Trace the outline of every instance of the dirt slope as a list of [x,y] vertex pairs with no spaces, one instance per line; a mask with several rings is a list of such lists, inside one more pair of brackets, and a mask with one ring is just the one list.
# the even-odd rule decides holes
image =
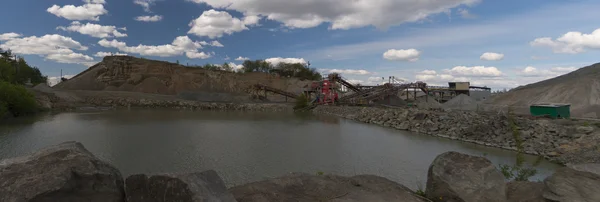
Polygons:
[[129,56],[107,56],[99,63],[69,80],[56,85],[54,89],[73,90],[90,90],[123,91],[172,95],[177,95],[183,93],[189,94],[194,92],[203,93],[209,92],[214,93],[247,94],[250,87],[254,84],[260,83],[266,85],[276,88],[296,93],[300,93],[303,87],[310,83],[309,81],[300,81],[294,78],[283,78],[263,73],[253,73],[239,74],[223,71],[213,71],[197,68],[192,68],[172,63],[167,62],[143,59]]
[[588,117],[595,118],[600,116],[600,62],[593,65],[581,68],[573,72],[554,78],[542,81],[517,88],[505,93],[494,97],[486,102],[487,104],[502,105],[527,106],[531,104],[548,102],[553,103],[571,103],[571,116],[580,117]]

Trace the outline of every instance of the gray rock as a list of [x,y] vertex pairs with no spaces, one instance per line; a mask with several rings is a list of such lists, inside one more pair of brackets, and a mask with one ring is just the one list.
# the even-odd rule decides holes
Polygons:
[[595,202],[600,201],[600,175],[598,175],[600,166],[596,164],[588,164],[586,165],[577,165],[560,168],[551,176],[545,179],[544,182],[546,189],[543,194],[544,198],[550,201],[580,202]]
[[490,161],[482,157],[472,156],[455,152],[446,152],[436,157],[429,168],[426,189],[426,193],[427,197],[435,201],[453,201],[476,202],[480,201],[493,202],[502,202],[506,201],[506,197],[504,176],[498,171]]
[[0,162],[0,201],[6,202],[27,201],[61,201],[74,202],[79,201],[102,202],[116,202],[125,201],[125,194],[123,188],[123,179],[119,171],[110,165],[100,160],[84,148],[82,144],[77,142],[66,142],[61,144],[45,148],[30,155],[4,160]]
[[167,174],[148,176],[144,174],[138,174],[127,177],[125,184],[125,189],[128,202],[164,202],[173,201],[196,202],[234,202],[236,201],[231,193],[229,193],[223,181],[213,169],[199,173],[179,174]]
[[590,126],[578,126],[577,128],[576,126],[576,131],[579,133],[585,134],[589,134],[593,132],[594,130],[594,128]]
[[369,175],[362,175],[351,177],[346,177],[331,175],[320,176],[304,174],[291,174],[281,177],[267,180],[234,187],[230,190],[238,201],[243,202],[272,202],[295,201],[305,202],[320,201],[353,202],[383,202],[392,201],[415,202],[424,202],[428,200],[417,195],[407,188],[401,185],[381,177]]
[[545,199],[543,198],[544,184],[541,182],[529,182],[513,181],[506,184],[506,190],[507,200],[511,202],[545,202]]

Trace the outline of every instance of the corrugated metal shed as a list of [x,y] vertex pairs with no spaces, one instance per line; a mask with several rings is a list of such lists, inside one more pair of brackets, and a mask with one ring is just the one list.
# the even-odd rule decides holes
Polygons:
[[531,115],[536,116],[549,116],[553,118],[570,118],[570,104],[556,103],[541,103],[539,104],[534,104],[530,106],[530,111]]

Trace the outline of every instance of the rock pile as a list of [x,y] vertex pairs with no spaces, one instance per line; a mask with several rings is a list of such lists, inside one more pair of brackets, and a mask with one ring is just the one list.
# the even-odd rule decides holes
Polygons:
[[314,175],[297,173],[234,187],[227,189],[216,171],[211,170],[198,173],[178,174],[162,174],[152,175],[138,174],[127,177],[124,181],[119,171],[112,166],[96,158],[79,143],[67,142],[62,144],[46,148],[31,155],[0,161],[0,202],[40,201],[145,202],[165,202],[170,201],[193,202],[209,201],[220,202],[236,202],[325,201],[356,202],[367,201],[371,202],[404,201],[408,202],[451,201],[477,202],[482,201],[512,202],[539,201],[600,201],[600,164],[575,165],[560,169],[542,183],[528,182],[505,182],[501,173],[485,158],[450,152],[439,154],[429,168],[425,194],[419,195],[406,187],[382,177],[367,175],[348,177],[333,175]]
[[[508,116],[503,114],[488,114],[471,111],[436,111],[411,108],[384,108],[350,107],[320,106],[315,109],[317,113],[330,114],[362,122],[368,123],[435,136],[468,142],[511,150],[516,150],[516,143]],[[515,122],[519,130],[525,153],[536,155],[541,155],[554,160],[560,160],[564,163],[574,162],[579,163],[598,163],[599,158],[578,159],[576,155],[568,159],[557,158],[561,155],[565,155],[567,151],[562,149],[574,144],[583,136],[598,136],[591,133],[595,128],[586,128],[591,130],[579,130],[541,120],[535,120],[524,117],[514,116]]]

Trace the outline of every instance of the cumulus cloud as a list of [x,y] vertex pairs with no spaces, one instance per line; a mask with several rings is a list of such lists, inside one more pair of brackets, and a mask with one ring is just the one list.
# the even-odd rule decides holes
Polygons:
[[62,6],[54,5],[46,10],[47,12],[66,19],[71,20],[80,20],[99,21],[99,16],[104,15],[108,13],[103,4],[106,3],[104,0],[84,0],[85,4],[81,6],[69,5]]
[[87,66],[91,66],[96,63],[92,57],[79,53],[71,53],[65,54],[61,53],[58,53],[54,54],[50,54],[46,56],[46,59],[52,60],[60,63],[75,64],[83,64]]
[[539,77],[550,78],[558,76],[577,70],[579,68],[573,67],[555,67],[548,69],[539,69],[535,67],[529,66],[528,66],[518,72],[518,75],[525,77]]
[[252,19],[247,19],[241,20],[232,16],[226,11],[218,11],[211,9],[203,12],[201,16],[189,23],[189,25],[191,28],[188,32],[188,34],[193,34],[199,36],[205,36],[211,38],[217,38],[221,37],[225,35],[230,35],[236,32],[240,32],[248,29],[247,25],[252,25],[246,23],[255,23],[259,22]]
[[600,49],[600,29],[595,29],[592,33],[588,34],[584,34],[580,32],[568,32],[554,41],[551,37],[547,37],[537,38],[529,43],[531,46],[546,47],[551,48],[554,53],[558,53],[575,54],[584,52],[589,49]]
[[495,67],[475,66],[471,67],[461,66],[457,66],[450,69],[448,69],[444,71],[452,75],[465,76],[469,76],[488,77],[493,77],[502,76],[502,72]]
[[162,20],[163,18],[163,16],[159,15],[156,15],[152,16],[139,16],[135,18],[136,21],[149,22],[157,22]]
[[[49,86],[53,86],[57,84],[61,81],[61,78],[59,77],[48,77],[47,81]],[[69,79],[74,77],[76,75],[63,75],[63,77]]]
[[87,47],[69,37],[65,37],[60,35],[45,35],[41,37],[34,36],[26,37],[22,37],[9,33],[0,35],[1,36],[10,36],[3,39],[4,43],[0,44],[0,48],[5,49],[9,49],[13,51],[13,53],[27,55],[36,55],[45,56],[45,58],[51,60],[61,63],[72,63],[88,65],[93,62],[93,58],[89,56],[79,53],[75,53],[72,49],[84,51],[88,49]]
[[394,61],[409,61],[413,62],[418,60],[421,52],[415,49],[402,49],[398,50],[394,49],[390,49],[383,54],[383,58]]
[[424,71],[419,72],[419,74],[428,75],[434,75],[438,73],[434,70],[422,70]]
[[136,4],[142,6],[142,8],[143,8],[145,12],[151,12],[150,7],[155,4],[156,1],[159,1],[157,0],[134,0],[134,4]]
[[234,60],[239,61],[243,61],[250,60],[250,58],[246,57],[245,57],[240,56]]
[[415,22],[424,20],[432,15],[442,13],[450,9],[463,5],[469,6],[479,2],[481,0],[436,0],[426,1],[404,0],[380,0],[376,1],[358,0],[353,1],[343,0],[313,0],[291,1],[267,0],[187,0],[196,3],[205,3],[215,8],[219,8],[239,11],[247,15],[256,15],[265,16],[267,19],[282,22],[285,26],[297,28],[309,28],[318,26],[323,23],[330,23],[330,29],[346,29],[370,26],[374,26],[381,29],[385,29],[391,26],[409,22]]
[[494,61],[502,60],[504,58],[504,54],[499,53],[487,52],[485,53],[483,53],[480,57],[481,60]]
[[0,34],[0,41],[4,41],[20,37],[22,35],[15,33],[3,33],[5,34]]
[[68,31],[78,32],[82,34],[87,35],[98,38],[124,37],[127,37],[127,34],[119,32],[117,27],[115,26],[105,26],[97,24],[90,23],[82,24],[77,21],[73,21],[70,26],[66,27],[57,27],[57,29]]
[[128,54],[123,53],[115,52],[117,53],[107,52],[98,52],[93,56],[98,57],[103,57],[101,58],[108,56],[125,56]]
[[306,60],[305,60],[302,58],[285,58],[277,57],[275,58],[269,58],[265,60],[267,62],[274,66],[276,66],[280,63],[294,63],[307,64]]
[[213,41],[209,44],[212,46],[219,47],[224,47],[224,45],[217,41]]
[[366,70],[362,70],[344,69],[320,69],[321,72],[326,73],[335,73],[353,75],[367,75],[372,73]]
[[181,55],[185,53],[188,58],[201,59],[205,59],[210,57],[213,55],[199,51],[202,47],[201,42],[196,41],[192,41],[187,35],[178,37],[170,44],[154,46],[144,45],[133,46],[129,46],[124,42],[118,41],[114,39],[110,41],[105,39],[103,39],[97,43],[103,47],[116,48],[120,51],[128,53],[132,53],[139,54],[145,56],[149,56],[168,57]]
[[459,8],[461,9],[458,9],[458,11],[461,17],[465,19],[472,19],[477,18],[477,16],[470,13],[468,9],[463,8]]

